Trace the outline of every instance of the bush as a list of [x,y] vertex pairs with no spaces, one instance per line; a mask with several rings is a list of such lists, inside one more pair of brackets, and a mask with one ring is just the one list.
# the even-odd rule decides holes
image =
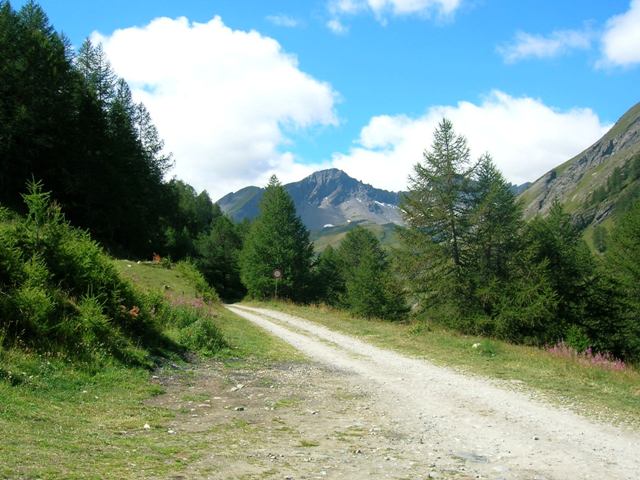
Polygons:
[[227,346],[221,334],[213,322],[211,318],[205,316],[201,316],[180,331],[179,336],[180,343],[191,350],[207,356],[214,355]]
[[591,341],[590,339],[583,329],[575,325],[571,325],[567,330],[565,340],[567,346],[573,349],[579,353],[585,352],[591,345]]
[[[58,206],[51,202],[49,193],[43,192],[40,183],[30,183],[28,193],[24,198],[29,210],[26,218],[12,217],[0,209],[0,315],[3,321],[0,330],[1,341],[8,346],[23,346],[45,353],[55,353],[94,365],[115,360],[123,364],[150,367],[154,365],[154,356],[182,352],[187,348],[210,356],[225,346],[224,340],[212,321],[209,304],[219,301],[216,293],[192,264],[182,261],[174,267],[194,285],[199,298],[174,307],[159,292],[142,294],[120,277],[112,260],[87,232],[75,229],[66,222]],[[171,332],[181,345],[169,339],[165,332]]]

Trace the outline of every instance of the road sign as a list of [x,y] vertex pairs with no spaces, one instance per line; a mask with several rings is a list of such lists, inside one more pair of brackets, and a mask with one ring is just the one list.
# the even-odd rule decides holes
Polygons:
[[275,280],[275,286],[274,297],[277,301],[278,296],[277,291],[278,293],[278,280],[283,277],[282,276],[282,271],[279,269],[274,269],[273,272],[273,277]]

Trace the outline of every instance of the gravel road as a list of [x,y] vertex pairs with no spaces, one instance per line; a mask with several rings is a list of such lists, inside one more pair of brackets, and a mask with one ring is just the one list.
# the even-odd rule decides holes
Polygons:
[[516,479],[636,479],[640,477],[640,433],[594,421],[536,399],[534,395],[508,389],[503,384],[463,374],[368,344],[353,337],[339,333],[300,318],[271,310],[233,305],[229,309],[289,343],[314,360],[330,367],[352,373],[376,400],[376,406],[382,409],[407,436],[420,439],[421,451],[429,444],[429,455],[441,465],[459,466],[462,459],[469,478]]

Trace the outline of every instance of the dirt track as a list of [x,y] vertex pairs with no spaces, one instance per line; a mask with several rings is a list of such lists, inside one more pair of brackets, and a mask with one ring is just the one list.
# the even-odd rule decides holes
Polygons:
[[[394,469],[393,457],[373,458],[373,462],[386,462],[387,467],[374,477],[370,473],[340,472],[339,463],[327,478],[426,478],[463,474],[465,478],[519,479],[637,479],[640,475],[640,437],[638,433],[595,422],[537,400],[530,395],[510,390],[486,380],[468,376],[390,351],[384,350],[302,319],[274,311],[240,306],[229,306],[231,310],[291,344],[319,363],[350,375],[349,384],[371,398],[376,411],[394,426],[398,438],[404,438],[401,451],[404,459],[411,467]],[[308,378],[309,389],[314,389],[313,378]],[[336,382],[343,381],[336,373]]]

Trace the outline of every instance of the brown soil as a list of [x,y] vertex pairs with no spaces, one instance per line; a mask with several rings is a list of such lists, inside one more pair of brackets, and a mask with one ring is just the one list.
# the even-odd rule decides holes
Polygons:
[[409,428],[376,407],[376,399],[360,383],[357,375],[311,363],[259,365],[236,362],[226,363],[211,362],[192,365],[189,370],[161,375],[155,380],[165,385],[167,393],[153,399],[149,404],[171,409],[177,415],[167,428],[167,435],[185,436],[185,444],[202,453],[194,459],[183,458],[187,470],[171,478],[244,479],[352,479],[478,478],[469,463],[485,461],[480,458],[465,458],[440,454],[432,439],[408,435]]

